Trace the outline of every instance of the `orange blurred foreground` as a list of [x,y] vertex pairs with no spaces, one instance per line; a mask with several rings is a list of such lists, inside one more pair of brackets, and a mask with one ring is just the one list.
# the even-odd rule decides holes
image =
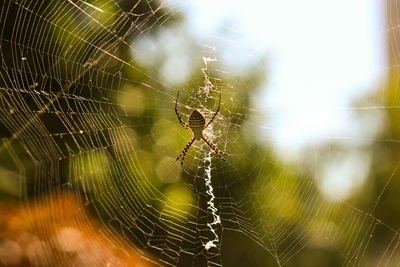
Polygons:
[[145,267],[154,265],[150,263],[150,259],[139,249],[130,246],[120,238],[116,237],[109,232],[105,233],[106,229],[98,222],[90,218],[80,201],[71,194],[48,197],[39,200],[32,204],[22,206],[17,204],[0,202],[0,266],[141,266]]

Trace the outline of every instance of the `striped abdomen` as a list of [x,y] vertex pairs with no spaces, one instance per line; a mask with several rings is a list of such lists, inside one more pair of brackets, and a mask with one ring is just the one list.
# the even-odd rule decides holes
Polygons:
[[205,120],[203,116],[196,110],[195,111],[194,109],[189,118],[189,125],[194,135],[195,139],[200,140],[202,139],[202,132],[204,128],[205,124]]

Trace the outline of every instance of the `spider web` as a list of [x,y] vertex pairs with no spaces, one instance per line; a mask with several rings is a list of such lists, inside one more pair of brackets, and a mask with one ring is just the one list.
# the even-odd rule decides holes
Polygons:
[[[98,231],[118,247],[127,244],[135,247],[134,253],[153,264],[165,266],[234,266],[234,253],[245,245],[266,264],[285,265],[302,264],[301,259],[319,251],[334,252],[342,265],[364,265],[368,263],[392,266],[399,263],[399,232],[375,215],[380,203],[397,172],[397,164],[375,198],[373,207],[361,207],[345,201],[330,202],[320,193],[313,177],[275,159],[259,133],[264,115],[252,106],[249,94],[258,88],[257,73],[245,79],[218,61],[218,42],[231,42],[220,32],[216,38],[196,44],[194,75],[187,84],[166,79],[154,55],[157,47],[149,53],[141,51],[140,47],[167,43],[163,36],[163,28],[179,35],[181,5],[173,2],[100,0],[96,1],[69,0],[65,1],[5,1],[0,8],[1,42],[1,98],[0,115],[2,142],[1,151],[5,167],[20,174],[20,198],[26,203],[38,200],[53,205],[57,195],[69,192],[78,200],[83,198],[86,205],[102,223]],[[192,134],[181,127],[173,111],[177,90],[181,91],[178,107],[183,120],[187,122],[192,109],[198,109],[208,121],[216,111],[220,92],[222,97],[220,112],[206,132],[213,143],[230,155],[225,163],[203,142],[195,142],[187,153],[183,169],[174,161]],[[63,212],[54,210],[53,220],[63,221]],[[83,226],[90,220],[84,217],[74,222]],[[389,138],[385,141],[393,145],[398,142]],[[396,21],[388,30],[395,30],[398,25]],[[175,60],[177,77],[180,69]],[[50,254],[45,257],[51,264]],[[379,102],[380,96],[372,100]]]

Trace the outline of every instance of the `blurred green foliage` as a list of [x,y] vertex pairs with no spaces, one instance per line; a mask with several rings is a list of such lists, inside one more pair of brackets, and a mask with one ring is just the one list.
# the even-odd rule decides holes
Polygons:
[[[60,116],[55,105],[48,108],[54,114],[40,116],[41,122],[47,126],[44,137],[59,145],[63,155],[55,163],[46,158],[48,150],[38,145],[38,152],[26,146],[28,138],[13,137],[14,132],[2,128],[4,147],[0,154],[0,196],[3,201],[34,198],[60,189],[73,191],[86,197],[94,215],[135,244],[141,245],[145,238],[133,230],[136,222],[130,222],[129,209],[124,203],[153,206],[159,213],[157,219],[172,227],[174,220],[202,217],[208,219],[204,180],[204,157],[209,148],[201,144],[191,148],[185,160],[185,171],[174,160],[191,137],[191,133],[181,127],[174,112],[174,102],[177,91],[181,89],[180,110],[186,120],[192,108],[200,109],[208,119],[216,108],[218,91],[222,92],[221,110],[213,128],[214,140],[232,155],[225,164],[213,156],[212,181],[216,196],[215,202],[223,224],[217,231],[221,239],[221,258],[225,266],[267,266],[278,263],[290,266],[337,266],[341,264],[375,265],[390,243],[400,225],[400,205],[396,204],[399,191],[397,141],[400,137],[400,114],[397,108],[387,108],[380,110],[386,119],[384,128],[365,152],[373,155],[369,176],[362,186],[346,201],[330,201],[321,194],[314,178],[313,168],[282,162],[260,136],[259,125],[266,119],[257,111],[249,108],[266,79],[267,59],[261,58],[246,69],[230,74],[218,72],[221,65],[209,63],[204,74],[204,53],[192,35],[176,31],[184,36],[190,55],[193,70],[185,82],[176,85],[163,81],[160,71],[170,55],[159,50],[149,65],[140,64],[132,54],[131,48],[115,40],[123,31],[122,26],[112,35],[106,29],[118,20],[117,11],[106,1],[99,1],[102,12],[94,9],[90,19],[85,15],[75,16],[71,9],[53,23],[62,27],[57,29],[43,27],[37,41],[44,40],[45,62],[47,75],[56,79],[49,81],[42,77],[43,91],[55,93],[61,92],[101,102],[81,107],[78,105],[64,109],[73,114],[76,132],[68,133],[63,126],[51,126]],[[155,24],[155,16],[136,22],[142,27],[131,36],[129,42],[135,42],[142,37],[153,38],[180,21],[170,18],[169,23]],[[399,79],[398,73],[391,73],[387,87],[383,88],[384,106],[397,107]],[[324,154],[342,149],[332,144],[325,144],[320,149]],[[30,105],[30,111],[41,110],[33,97],[25,99]],[[93,70],[109,74],[106,79],[96,79]],[[50,47],[59,47],[59,57],[54,60]],[[136,13],[148,15],[148,7],[140,6]],[[212,91],[203,90],[208,79],[212,85]],[[99,51],[98,46],[117,57],[110,57]],[[12,56],[4,55],[5,64],[13,60]],[[91,44],[81,39],[76,36],[87,36]],[[12,88],[3,79],[2,86]],[[120,214],[116,209],[124,209],[127,213]],[[206,225],[207,220],[195,222]]]

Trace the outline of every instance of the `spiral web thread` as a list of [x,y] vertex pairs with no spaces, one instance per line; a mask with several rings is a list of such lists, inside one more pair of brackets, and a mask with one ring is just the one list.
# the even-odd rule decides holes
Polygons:
[[[40,199],[41,195],[51,192],[50,197],[41,201],[51,204],[55,202],[53,196],[68,191],[78,198],[82,193],[88,206],[93,210],[101,222],[99,232],[118,246],[135,243],[134,253],[155,264],[173,266],[195,265],[199,262],[212,266],[222,266],[224,257],[224,237],[230,232],[239,233],[258,245],[278,265],[290,264],[311,247],[327,246],[341,254],[344,265],[362,265],[370,260],[371,250],[376,250],[374,263],[391,266],[399,263],[399,232],[373,215],[382,197],[390,189],[392,178],[398,174],[396,167],[376,200],[375,210],[360,209],[344,201],[329,202],[318,192],[314,180],[298,175],[296,171],[270,159],[267,153],[257,152],[258,160],[254,161],[250,154],[251,140],[239,136],[251,137],[260,126],[254,119],[261,116],[256,110],[243,104],[238,112],[227,104],[239,101],[233,87],[226,85],[214,86],[230,74],[217,69],[211,76],[203,67],[206,83],[194,89],[194,94],[187,93],[179,105],[183,110],[183,119],[187,121],[191,108],[198,107],[207,119],[216,110],[219,90],[225,96],[220,113],[212,126],[210,137],[223,151],[235,142],[239,156],[232,159],[231,165],[221,166],[217,158],[204,143],[195,144],[185,163],[188,171],[185,175],[193,180],[184,182],[192,186],[194,201],[190,203],[172,203],[154,180],[149,158],[164,159],[169,148],[179,150],[173,142],[171,147],[161,139],[153,140],[152,120],[159,121],[157,128],[170,140],[177,136],[178,127],[173,112],[176,89],[160,80],[156,75],[140,69],[122,51],[131,49],[144,58],[129,41],[132,36],[149,36],[164,25],[179,12],[179,4],[168,2],[139,1],[128,4],[116,1],[14,1],[4,0],[0,7],[1,42],[0,99],[0,119],[2,138],[1,152],[7,154],[21,178],[21,198],[26,199]],[[138,95],[121,90],[125,84],[133,85],[140,93],[140,99],[155,101],[155,105],[146,107],[147,113],[138,114],[131,111],[130,106],[113,100]],[[150,140],[154,147],[150,156],[138,143]],[[54,210],[54,220],[63,221],[63,212]],[[83,226],[90,220],[83,217],[74,222]],[[305,205],[299,206],[294,199],[295,195],[303,200]],[[159,73],[160,69],[150,64],[151,73]],[[140,139],[134,137],[133,129],[143,135]],[[203,59],[206,67],[211,56],[205,55]],[[376,236],[377,231],[388,238],[382,240]],[[397,140],[382,140],[395,145]],[[247,168],[248,173],[240,173],[240,168]],[[144,251],[148,252],[155,258],[144,256]],[[395,30],[399,25],[392,25],[388,30]],[[211,44],[205,50],[215,50]],[[50,264],[50,254],[45,257]],[[232,123],[232,117],[240,118]]]

